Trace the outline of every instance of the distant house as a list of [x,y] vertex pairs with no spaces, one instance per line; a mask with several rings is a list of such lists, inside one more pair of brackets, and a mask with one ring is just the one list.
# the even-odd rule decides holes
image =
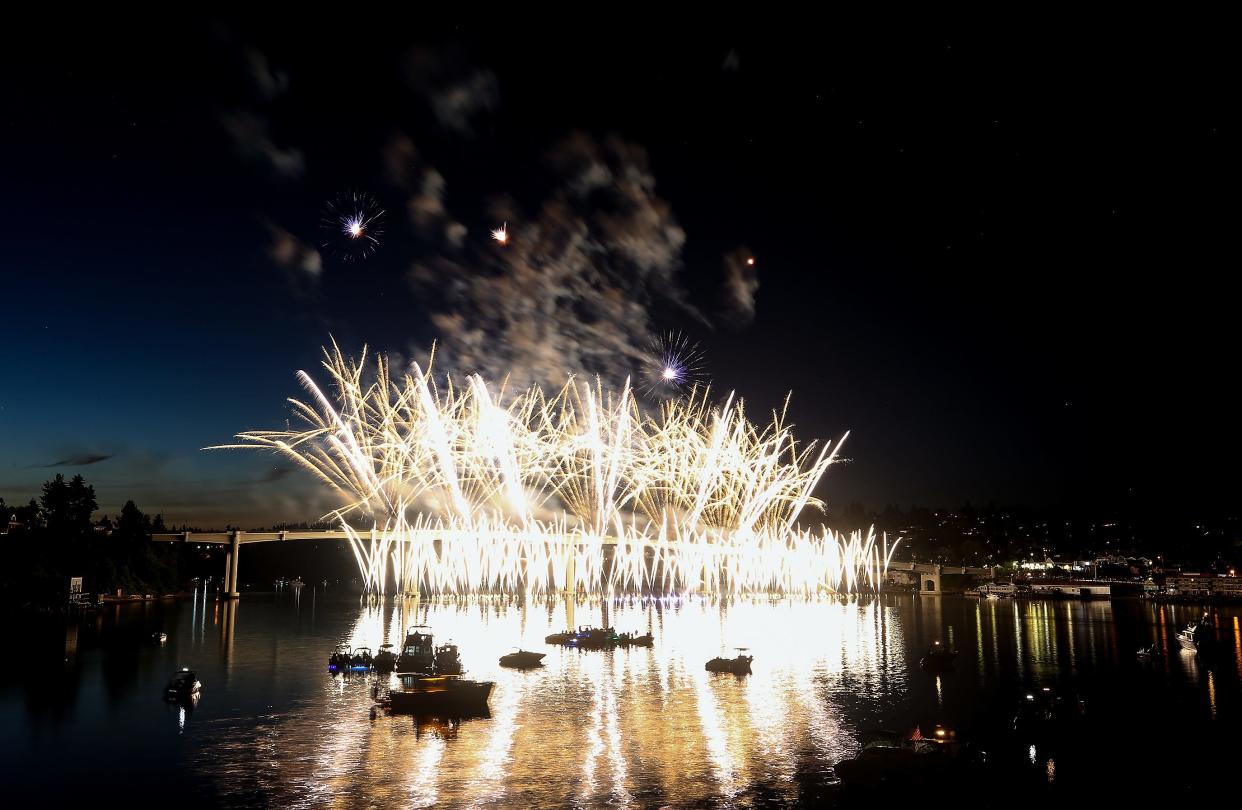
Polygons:
[[9,533],[24,528],[24,523],[18,520],[15,513],[11,513],[3,517],[4,521],[3,525],[5,526],[4,533]]
[[1232,576],[1217,576],[1192,573],[1178,574],[1166,577],[1166,589],[1169,594],[1183,596],[1223,598],[1233,600],[1242,599],[1242,577]]

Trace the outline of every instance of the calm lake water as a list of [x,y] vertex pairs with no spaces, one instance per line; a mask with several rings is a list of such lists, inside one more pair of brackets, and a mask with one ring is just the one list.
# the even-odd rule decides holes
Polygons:
[[[1221,651],[1209,663],[1179,649],[1175,632],[1203,609],[1126,600],[1086,602],[991,601],[906,595],[822,600],[734,600],[518,601],[501,599],[364,605],[359,599],[305,588],[300,594],[246,594],[235,604],[209,598],[113,608],[80,623],[26,618],[10,634],[10,663],[0,674],[0,765],[5,795],[56,804],[156,801],[169,806],[385,807],[472,806],[776,806],[857,800],[830,787],[833,765],[854,755],[873,731],[942,723],[989,754],[989,778],[946,786],[952,805],[1017,806],[1084,799],[1213,793],[1236,779],[1242,639],[1237,608],[1213,609]],[[448,723],[369,715],[374,675],[331,676],[325,662],[334,645],[400,644],[407,625],[431,624],[438,642],[455,640],[471,677],[495,681],[490,718]],[[1086,725],[1075,739],[1035,745],[1011,731],[1013,712],[1026,691],[1047,684],[1087,701]],[[581,623],[654,633],[655,647],[599,652],[547,647],[543,636]],[[161,701],[162,686],[181,665],[196,669],[203,684],[202,698],[191,711]],[[755,657],[752,676],[741,678],[704,672],[706,659],[745,646]],[[942,638],[961,651],[955,670],[937,677],[919,670],[922,650]],[[526,672],[501,669],[496,660],[517,645],[548,653],[543,669]],[[1135,650],[1155,641],[1166,653],[1152,664],[1138,661]],[[156,629],[170,634],[163,647],[142,643]]]

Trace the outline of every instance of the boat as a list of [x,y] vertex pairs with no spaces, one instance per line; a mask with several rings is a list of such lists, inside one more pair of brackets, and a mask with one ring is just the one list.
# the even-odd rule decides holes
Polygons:
[[502,656],[499,660],[500,666],[523,669],[532,668],[542,666],[542,660],[546,654],[521,650],[520,648],[514,652]]
[[617,639],[617,643],[622,646],[640,646],[649,647],[653,645],[654,637],[649,633],[642,635],[627,633],[622,633]]
[[198,680],[195,672],[186,667],[172,674],[165,688],[164,695],[165,700],[172,701],[192,701],[200,694],[201,684]]
[[1140,648],[1137,652],[1137,657],[1142,660],[1149,660],[1162,657],[1161,651],[1158,645],[1154,643],[1148,646]]
[[434,672],[439,675],[461,675],[463,670],[457,645],[449,642],[435,649],[434,664]]
[[1205,654],[1210,651],[1215,641],[1215,629],[1209,622],[1206,613],[1202,620],[1190,623],[1187,627],[1179,632],[1177,638],[1183,649],[1196,653]]
[[429,627],[422,625],[416,625],[409,629],[396,664],[397,671],[404,673],[424,673],[429,674],[434,672],[435,654],[432,635]]
[[352,655],[349,646],[343,644],[338,646],[334,652],[330,655],[328,666],[329,671],[334,672],[346,671],[350,667]]
[[580,628],[576,635],[573,643],[580,648],[593,649],[602,649],[616,645],[616,635],[612,628],[597,628],[584,626]]
[[167,640],[168,636],[166,632],[156,632],[151,634],[151,641],[153,644],[160,645],[164,644]]
[[952,668],[954,661],[958,654],[956,650],[951,650],[938,640],[930,645],[920,661],[920,666],[926,670],[938,671]]
[[987,756],[969,744],[960,742],[954,729],[938,724],[928,727],[919,726],[906,733],[889,730],[872,730],[856,757],[837,763],[835,773],[846,790],[883,789],[890,799],[895,796],[905,800],[907,794],[925,800],[928,791],[951,785],[958,778],[970,782]]
[[[721,657],[714,658],[705,664],[705,670],[712,672],[728,672],[737,675],[746,675],[751,673],[751,664],[754,656],[745,655],[743,651],[732,659]],[[736,648],[740,650],[745,650],[745,648]]]
[[383,673],[391,672],[396,668],[397,662],[397,656],[393,651],[394,644],[386,643],[381,645],[373,660],[374,669],[378,672]]
[[352,650],[350,660],[350,669],[354,671],[370,671],[373,663],[373,658],[369,647],[360,647]]
[[1073,739],[1086,712],[1086,703],[1072,693],[1062,694],[1048,686],[1027,693],[1021,699],[1013,721],[1013,728],[1018,733],[1048,740],[1060,741]]
[[601,628],[582,626],[575,632],[564,632],[552,634],[544,638],[546,643],[577,647],[583,649],[610,649],[617,646],[652,646],[654,638],[650,633],[642,635],[631,633],[618,634],[613,627]]
[[404,673],[399,675],[400,686],[389,690],[389,709],[394,713],[422,715],[459,716],[487,713],[489,696],[494,686],[494,682],[483,682],[464,679],[455,675],[425,675],[414,673]]

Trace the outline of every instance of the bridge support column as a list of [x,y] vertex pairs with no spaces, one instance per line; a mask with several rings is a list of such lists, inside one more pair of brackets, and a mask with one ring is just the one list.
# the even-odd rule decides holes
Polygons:
[[226,588],[229,597],[234,599],[239,597],[238,575],[240,543],[241,531],[233,531],[232,538],[230,555],[231,559],[231,571],[226,583]]
[[571,595],[576,594],[576,555],[577,545],[575,542],[571,547],[566,564],[564,593]]
[[232,568],[232,550],[226,547],[225,552],[224,569],[221,594],[225,596],[230,592],[230,579]]
[[921,585],[920,591],[924,593],[933,594],[938,594],[942,592],[941,578],[943,566],[936,564],[932,572],[927,572],[919,574]]

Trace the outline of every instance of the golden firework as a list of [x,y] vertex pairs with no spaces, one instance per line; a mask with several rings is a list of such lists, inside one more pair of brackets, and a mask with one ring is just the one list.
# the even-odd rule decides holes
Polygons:
[[[825,527],[809,528],[797,522],[805,512],[822,512],[823,504],[812,493],[844,442],[799,446],[786,426],[783,409],[761,428],[747,418],[743,402],[732,395],[713,405],[706,389],[664,403],[654,415],[642,409],[628,384],[617,393],[570,378],[554,396],[535,386],[507,400],[477,375],[438,387],[428,364],[394,377],[386,357],[348,359],[334,342],[321,363],[331,382],[331,397],[304,371],[297,374],[311,401],[289,399],[303,429],[242,432],[226,448],[270,449],[285,455],[342,496],[344,505],[330,513],[348,534],[367,589],[383,592],[391,581],[401,593],[559,590],[675,592],[683,591],[812,593],[877,587],[896,546],[872,530],[844,535]],[[348,520],[362,513],[374,522],[370,532],[356,531]]]

